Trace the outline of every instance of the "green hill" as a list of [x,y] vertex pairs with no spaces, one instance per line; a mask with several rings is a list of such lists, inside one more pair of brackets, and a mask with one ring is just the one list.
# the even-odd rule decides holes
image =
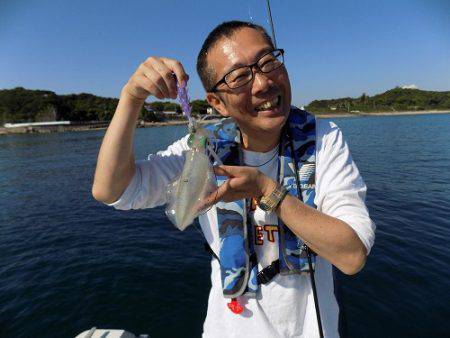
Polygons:
[[12,89],[0,90],[0,120],[3,122],[32,122],[58,120],[85,121],[101,121],[110,120],[115,110],[118,100],[113,98],[105,98],[86,93],[65,95],[58,95],[51,91],[39,90],[28,90],[21,87]]
[[324,100],[316,100],[311,102],[305,109],[312,112],[319,113],[346,113],[354,111],[365,112],[398,111],[442,110],[450,109],[450,91],[441,92],[435,91],[427,91],[416,89],[403,89],[398,87],[379,94],[372,96],[364,94],[357,98],[344,98]]
[[[106,98],[86,93],[63,95],[58,95],[51,91],[39,90],[30,90],[20,87],[12,89],[0,90],[0,121],[2,124],[8,122],[33,122],[59,120],[82,121],[108,121],[112,118],[119,100],[115,98]],[[166,101],[164,102],[156,101],[147,104],[142,109],[140,118],[147,121],[160,121],[165,119],[164,114],[161,114],[162,111],[174,111],[181,113],[180,106],[176,103]],[[206,110],[209,105],[203,100],[194,100],[192,103],[193,114],[205,114]]]

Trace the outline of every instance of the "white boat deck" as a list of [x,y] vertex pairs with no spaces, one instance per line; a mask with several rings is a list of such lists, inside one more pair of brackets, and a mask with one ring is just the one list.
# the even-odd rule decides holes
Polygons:
[[94,327],[89,330],[87,330],[77,335],[75,338],[149,338],[149,336],[147,335],[142,335],[136,336],[133,334],[129,332],[124,330],[110,329],[98,329]]

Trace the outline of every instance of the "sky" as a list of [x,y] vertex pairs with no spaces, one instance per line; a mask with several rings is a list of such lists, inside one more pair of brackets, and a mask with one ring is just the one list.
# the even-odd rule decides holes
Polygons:
[[[207,34],[219,23],[234,19],[250,21],[264,26],[270,31],[265,0],[214,1],[210,0],[85,1],[47,0],[0,0],[0,89],[19,87],[50,90],[62,94],[86,92],[108,97],[119,97],[121,89],[139,65],[149,56],[163,56],[180,60],[190,77],[189,90],[192,99],[204,99],[204,92],[195,69],[197,54]],[[304,105],[315,99],[346,97],[356,97],[364,93],[371,95],[383,92],[396,86],[413,85],[425,90],[450,91],[450,0],[348,0],[336,1],[271,0],[271,6],[278,47],[286,49],[285,59],[292,86],[293,104]]]

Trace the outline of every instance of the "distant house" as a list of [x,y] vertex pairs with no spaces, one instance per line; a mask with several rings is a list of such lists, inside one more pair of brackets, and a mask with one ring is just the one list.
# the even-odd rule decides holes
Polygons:
[[183,114],[179,112],[171,110],[165,110],[161,111],[155,111],[154,113],[157,118],[161,120],[179,120],[184,118]]
[[169,118],[172,117],[176,117],[180,115],[177,111],[162,111],[161,113],[165,116]]
[[154,112],[154,111],[150,105],[146,104],[144,104],[144,108],[149,112]]
[[14,128],[33,127],[41,127],[56,126],[65,125],[69,125],[72,123],[69,121],[47,121],[43,122],[36,122],[16,123],[5,123],[4,126],[6,128]]
[[405,85],[401,86],[401,89],[418,89],[418,86],[414,84],[409,84],[411,85]]

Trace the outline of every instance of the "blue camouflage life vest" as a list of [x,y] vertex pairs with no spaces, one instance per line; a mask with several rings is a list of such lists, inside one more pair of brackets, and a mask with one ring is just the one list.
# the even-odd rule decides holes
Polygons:
[[[254,296],[258,288],[258,265],[256,259],[251,259],[256,257],[253,239],[252,223],[248,220],[249,200],[239,200],[231,202],[218,202],[216,206],[220,244],[220,251],[218,255],[221,271],[221,278],[224,297],[233,298],[244,294]],[[307,112],[291,106],[290,114],[282,135],[278,159],[278,175],[279,183],[283,184],[291,195],[297,196],[297,176],[301,187],[301,193],[300,197],[304,203],[314,208],[315,186],[316,124],[315,117]],[[298,274],[309,272],[308,258],[304,243],[279,218],[278,222],[279,232],[279,268],[280,274]],[[211,132],[210,141],[217,155],[225,165],[242,165],[242,156],[240,148],[240,133],[232,119],[224,119],[220,123],[206,127]],[[217,176],[218,186],[227,180],[227,176]],[[312,256],[312,267],[315,263],[315,256]],[[298,176],[294,175],[297,168]]]

